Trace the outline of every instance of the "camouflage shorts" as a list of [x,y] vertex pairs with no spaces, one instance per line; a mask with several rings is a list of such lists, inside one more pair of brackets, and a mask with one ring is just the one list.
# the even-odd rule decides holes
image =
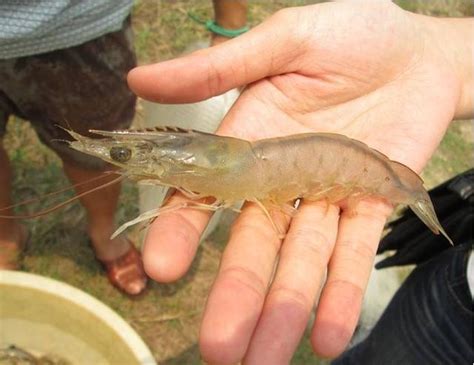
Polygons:
[[127,86],[126,77],[128,71],[136,65],[136,61],[132,43],[130,19],[127,19],[120,31],[108,34],[78,46],[37,55],[4,60],[0,60],[0,138],[4,136],[7,120],[11,114],[30,121],[42,142],[54,150],[62,159],[86,168],[100,169],[105,165],[96,158],[87,156],[70,149],[66,144],[53,141],[57,139],[71,139],[64,131],[56,126],[59,125],[87,135],[89,129],[109,130],[127,128],[131,123],[134,115],[136,98]]

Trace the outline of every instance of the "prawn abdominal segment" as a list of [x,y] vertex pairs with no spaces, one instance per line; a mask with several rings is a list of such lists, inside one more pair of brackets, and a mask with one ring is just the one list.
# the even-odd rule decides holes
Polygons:
[[219,136],[196,131],[169,127],[140,130],[102,131],[90,131],[105,137],[101,139],[93,139],[68,131],[75,140],[69,143],[74,149],[100,158],[121,168],[128,177],[176,188],[192,198],[213,197],[217,200],[212,205],[193,201],[149,211],[122,226],[115,234],[119,233],[131,225],[173,210],[185,208],[203,209],[212,211],[232,206],[236,201],[254,201],[263,209],[275,228],[279,230],[268,213],[269,209],[280,207],[283,212],[294,214],[294,209],[288,209],[288,203],[300,198],[311,201],[326,200],[331,203],[337,203],[343,200],[354,202],[364,197],[380,198],[392,204],[407,204],[435,234],[441,233],[452,243],[438,221],[430,199],[419,176],[406,166],[392,160],[361,142],[342,135],[326,133],[311,133],[264,139],[252,142],[236,138]]

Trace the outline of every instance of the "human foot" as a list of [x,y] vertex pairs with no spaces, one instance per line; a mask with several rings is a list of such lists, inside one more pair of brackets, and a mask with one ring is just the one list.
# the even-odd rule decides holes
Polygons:
[[90,233],[97,260],[101,262],[106,270],[109,281],[116,287],[127,294],[132,295],[136,295],[142,292],[146,288],[147,277],[144,271],[141,255],[132,243],[122,235],[110,241],[109,234],[106,235],[100,234],[99,235]]
[[132,243],[128,241],[130,246],[127,252],[117,258],[109,260],[98,259],[104,266],[107,272],[107,276],[109,280],[113,285],[127,294],[132,295],[138,295],[145,289],[147,281],[147,277],[144,271],[141,255]]

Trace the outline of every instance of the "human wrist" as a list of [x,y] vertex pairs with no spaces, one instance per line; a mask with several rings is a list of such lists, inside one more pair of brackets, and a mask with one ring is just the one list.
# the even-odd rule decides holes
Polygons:
[[473,46],[474,18],[437,18],[418,15],[418,17],[430,36],[429,40],[435,47],[436,52],[434,56],[443,58],[449,65],[452,71],[456,76],[459,89],[459,95],[457,104],[455,108],[454,119],[465,119],[474,117],[474,90],[473,67]]

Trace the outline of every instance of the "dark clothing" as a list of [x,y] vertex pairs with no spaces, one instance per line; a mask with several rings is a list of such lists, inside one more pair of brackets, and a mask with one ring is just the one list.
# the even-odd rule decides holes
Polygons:
[[136,64],[132,41],[130,19],[126,19],[121,30],[74,47],[36,55],[11,59],[0,60],[0,138],[5,132],[6,122],[11,114],[30,121],[42,142],[56,151],[61,158],[87,168],[102,168],[105,164],[95,157],[87,156],[71,149],[64,143],[53,141],[57,139],[71,139],[58,125],[88,135],[88,129],[97,129],[110,130],[127,128],[131,123],[134,115],[136,96],[127,88],[126,75]]
[[331,364],[336,365],[352,364],[370,365],[455,365],[470,364],[474,363],[473,338],[473,303],[466,276],[468,258],[472,250],[473,240],[446,250],[438,256],[418,266],[410,275],[398,291],[366,340],[352,348]]

